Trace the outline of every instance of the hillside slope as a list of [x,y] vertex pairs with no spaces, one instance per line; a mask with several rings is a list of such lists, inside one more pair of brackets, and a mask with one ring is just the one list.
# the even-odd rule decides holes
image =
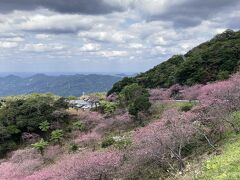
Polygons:
[[240,31],[236,32],[228,30],[223,33],[216,36],[211,40],[200,45],[194,48],[190,51],[184,55],[176,55],[164,62],[156,66],[152,69],[133,78],[125,78],[121,81],[115,84],[109,92],[109,94],[116,92],[117,93],[121,91],[123,87],[132,83],[138,83],[147,88],[163,87],[165,88],[169,87],[174,84],[178,83],[184,85],[192,85],[197,83],[204,84],[208,82],[219,80],[227,79],[229,75],[235,73],[239,69],[240,61]]
[[225,137],[225,139],[219,142],[219,146],[217,148],[218,153],[208,151],[201,155],[194,158],[193,159],[191,163],[191,160],[188,164],[187,168],[185,170],[184,174],[176,174],[175,178],[170,178],[168,179],[181,180],[204,180],[209,179],[216,180],[239,179],[240,177],[240,168],[239,164],[240,152],[240,135],[230,134]]

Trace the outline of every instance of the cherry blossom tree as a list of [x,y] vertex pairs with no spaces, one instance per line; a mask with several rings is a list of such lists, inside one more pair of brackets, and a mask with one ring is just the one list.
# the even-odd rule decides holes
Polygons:
[[98,179],[100,180],[105,179],[113,179],[113,175],[116,169],[122,165],[122,154],[118,152],[110,151],[104,152],[87,152],[82,154],[78,154],[67,156],[59,161],[55,164],[50,167],[47,167],[39,171],[28,177],[24,178],[24,180],[35,180],[56,179],[83,179],[87,180]]
[[139,129],[134,135],[134,141],[138,148],[136,154],[145,155],[152,159],[158,159],[161,163],[166,162],[171,168],[171,162],[175,159],[178,163],[180,172],[184,167],[182,152],[183,148],[189,143],[190,143],[194,135],[195,131],[192,124],[192,114],[186,113],[181,114],[175,109],[170,109],[164,113],[162,119],[143,128]]

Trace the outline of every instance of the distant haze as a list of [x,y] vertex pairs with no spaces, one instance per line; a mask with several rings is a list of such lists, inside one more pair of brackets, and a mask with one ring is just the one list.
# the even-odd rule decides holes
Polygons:
[[69,75],[78,75],[76,74],[87,75],[95,74],[98,75],[104,75],[121,76],[134,76],[138,73],[132,72],[124,72],[122,73],[118,72],[120,73],[114,72],[87,72],[83,73],[79,72],[43,72],[39,73],[31,72],[0,72],[0,77],[5,77],[11,75],[15,75],[21,77],[28,77],[38,74],[42,74],[52,76]]
[[2,77],[0,77],[0,97],[3,96],[21,95],[33,93],[53,93],[57,95],[64,96],[79,96],[83,94],[83,93],[106,92],[111,88],[114,83],[122,79],[124,77],[120,75],[100,75],[94,74],[84,75],[80,74],[70,75],[65,75],[53,76],[42,74],[36,74],[28,77],[26,73],[24,77],[22,74],[22,77],[14,75],[10,75]]

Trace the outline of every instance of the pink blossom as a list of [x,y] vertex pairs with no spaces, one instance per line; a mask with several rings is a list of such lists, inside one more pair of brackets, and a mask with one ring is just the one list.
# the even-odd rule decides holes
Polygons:
[[169,100],[171,96],[171,92],[167,89],[164,89],[160,88],[162,89],[151,89],[149,90],[150,98],[151,101],[164,100]]
[[74,140],[74,142],[81,145],[82,146],[87,146],[94,145],[101,140],[102,136],[102,135],[94,131],[87,133],[80,133],[78,137]]
[[117,94],[114,93],[112,94],[108,96],[107,96],[106,100],[110,102],[116,102],[117,98],[118,98]]
[[186,100],[197,100],[200,95],[201,92],[200,91],[203,86],[203,85],[198,84],[190,87],[186,87],[181,93],[182,98]]
[[28,177],[24,178],[24,180],[36,180],[57,179],[61,180],[66,179],[81,179],[90,180],[95,179],[108,178],[112,179],[114,172],[122,163],[122,157],[121,153],[116,152],[112,151],[106,152],[89,152],[82,154],[69,155],[62,159],[58,162],[50,167],[47,167],[39,171]]
[[0,179],[3,180],[17,180],[21,179],[26,176],[30,175],[40,167],[42,166],[44,162],[41,156],[38,152],[33,149],[27,149],[23,150],[19,150],[15,152],[14,153],[12,157],[8,162],[4,162],[0,164]]

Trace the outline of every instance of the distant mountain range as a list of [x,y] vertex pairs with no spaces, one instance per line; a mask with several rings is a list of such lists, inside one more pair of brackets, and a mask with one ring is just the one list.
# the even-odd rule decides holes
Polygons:
[[51,76],[43,74],[37,74],[32,76],[26,77],[22,77],[14,75],[9,75],[4,77],[0,77],[0,96],[6,96],[26,94],[33,93],[45,93],[50,92],[62,96],[79,96],[83,93],[104,92],[109,90],[115,82],[121,80],[123,76],[119,75],[113,76],[115,75],[97,75],[99,74],[83,75],[79,74],[73,75],[69,75]]

